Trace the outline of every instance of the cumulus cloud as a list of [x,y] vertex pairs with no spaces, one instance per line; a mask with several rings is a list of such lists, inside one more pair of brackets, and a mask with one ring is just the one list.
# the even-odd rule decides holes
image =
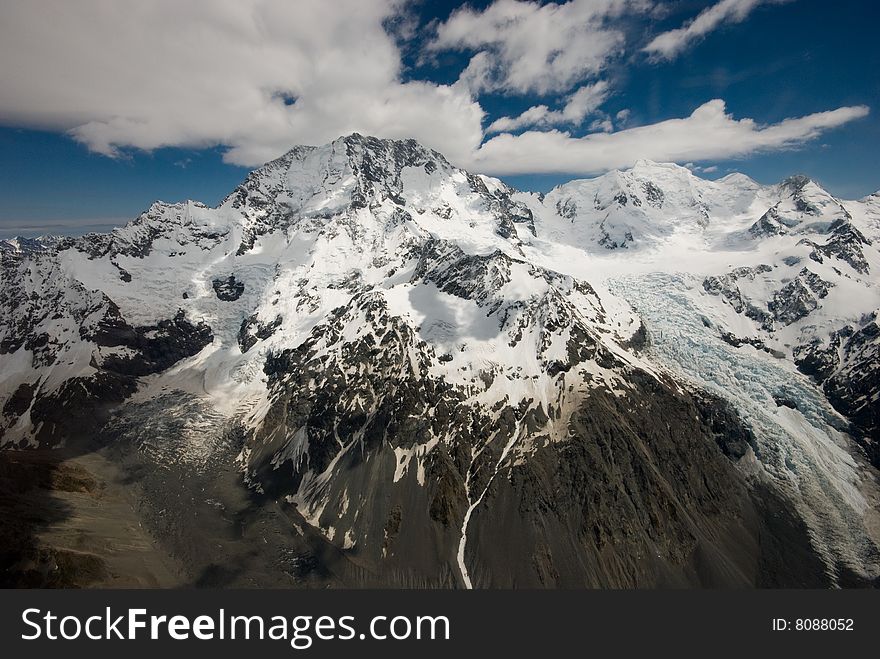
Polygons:
[[[624,48],[624,34],[617,26],[629,11],[656,6],[647,0],[577,0],[556,4],[509,0],[497,0],[483,11],[461,8],[437,27],[428,51],[463,50],[473,55],[456,83],[449,85],[404,77],[400,43],[416,34],[412,18],[403,11],[405,0],[83,0],[4,0],[0,25],[0,124],[63,131],[93,150],[113,157],[128,148],[150,150],[167,146],[200,147],[223,146],[227,162],[250,166],[259,165],[297,144],[321,144],[353,131],[385,137],[414,138],[446,155],[453,163],[494,174],[554,172],[581,174],[628,165],[640,158],[685,162],[729,158],[802,144],[829,129],[867,114],[867,107],[847,107],[763,126],[750,119],[733,119],[720,99],[705,104],[688,117],[620,130],[631,121],[628,109],[609,116],[599,109],[613,90],[601,73]],[[518,116],[497,119],[487,133],[500,133],[485,142],[479,93],[487,91],[526,94],[569,94],[558,110],[538,103]],[[727,20],[741,20],[760,0],[723,0],[665,41],[656,40],[656,53],[671,53]],[[583,126],[589,120],[591,134],[579,138],[558,128]],[[508,132],[531,128],[518,136]]]
[[657,35],[643,50],[655,59],[673,59],[688,47],[725,23],[736,23],[741,22],[758,6],[762,4],[780,4],[790,0],[722,0],[716,4],[702,11],[698,16],[681,27]]
[[561,110],[551,111],[547,105],[532,106],[517,117],[502,117],[492,123],[487,129],[487,133],[493,133],[511,131],[530,126],[537,126],[544,127],[563,124],[580,125],[588,115],[594,112],[606,99],[611,91],[607,81],[600,81],[591,85],[585,85],[569,96],[565,104]]
[[477,170],[499,175],[525,173],[590,174],[631,165],[640,158],[662,161],[686,162],[737,158],[763,151],[795,147],[815,138],[827,130],[865,116],[870,112],[866,106],[843,107],[836,110],[787,119],[775,124],[763,126],[748,118],[737,120],[727,113],[724,101],[715,99],[697,108],[690,116],[609,133],[594,133],[580,138],[558,130],[525,132],[519,135],[501,134],[483,144],[470,163]]
[[594,120],[590,125],[590,131],[596,132],[599,131],[609,133],[613,131],[614,127],[613,123],[610,118],[605,117]]
[[458,159],[466,157],[482,139],[482,108],[463,88],[418,81],[401,82],[401,59],[398,46],[382,25],[400,13],[397,0],[186,0],[114,0],[6,0],[0,25],[0,123],[65,131],[95,151],[113,156],[122,147],[153,149],[165,146],[227,146],[226,160],[243,165],[259,165],[297,143],[318,144],[355,130],[385,137],[413,137]]
[[619,126],[625,126],[629,121],[632,113],[630,109],[626,108],[621,110],[616,113],[615,118]]
[[573,0],[560,4],[544,4],[515,0],[498,0],[482,11],[466,7],[457,10],[444,22],[438,26],[436,36],[427,48],[431,51],[455,50],[476,52],[460,81],[474,93],[496,91],[543,94],[568,90],[580,81],[596,76],[606,67],[609,61],[623,52],[625,34],[610,22],[628,12],[649,7],[647,0]]
[[687,163],[683,166],[691,170],[696,173],[712,174],[718,172],[719,168],[715,165],[707,166],[703,166],[697,165],[693,163]]

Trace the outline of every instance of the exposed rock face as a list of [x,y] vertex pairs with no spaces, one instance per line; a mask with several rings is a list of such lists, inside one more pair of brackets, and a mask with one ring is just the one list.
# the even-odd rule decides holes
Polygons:
[[[689,396],[680,397],[647,379],[644,384],[658,407],[635,411],[614,396],[596,396],[584,402],[571,419],[569,440],[539,448],[532,460],[512,467],[509,476],[495,480],[476,518],[473,545],[475,584],[490,587],[557,587],[571,585],[586,587],[729,587],[737,585],[827,585],[820,562],[807,556],[794,558],[787,568],[781,530],[768,515],[763,495],[749,489],[730,461],[751,453],[747,434],[725,410],[703,405]],[[652,425],[650,421],[674,408],[688,422],[674,427]],[[516,552],[496,539],[505,536],[518,538]],[[700,465],[700,473],[679,467],[683,461]],[[719,447],[706,440],[716,437]]]
[[798,224],[800,220],[788,220],[780,215],[779,205],[772,207],[753,224],[749,229],[749,233],[752,237],[757,238],[782,235],[786,235],[792,227]]
[[[803,176],[767,188],[739,175],[703,182],[685,168],[642,161],[630,170],[561,186],[544,197],[519,192],[497,180],[463,171],[418,143],[353,135],[320,147],[298,147],[253,173],[215,209],[196,203],[156,204],[125,228],[78,238],[0,241],[0,443],[7,447],[58,448],[70,456],[99,447],[133,485],[140,523],[198,585],[529,587],[825,586],[862,584],[878,578],[877,542],[867,515],[875,475],[858,451],[876,461],[878,330],[871,273],[878,263],[871,202],[839,202]],[[659,283],[646,299],[626,274]],[[44,557],[28,538],[20,555]],[[100,562],[89,584],[106,578]],[[690,254],[695,244],[707,244],[706,254]]]
[[876,466],[880,466],[880,397],[876,394],[880,388],[880,332],[874,312],[857,331],[849,325],[831,334],[826,344],[817,338],[795,350],[795,361],[801,371],[813,377],[821,384],[832,405],[851,420],[855,427],[854,435],[859,439],[869,458]]
[[704,280],[703,287],[709,294],[721,296],[737,313],[741,313],[761,324],[762,328],[768,331],[774,329],[774,322],[783,325],[789,325],[805,317],[818,307],[820,300],[827,296],[829,287],[834,285],[823,280],[816,274],[805,268],[782,288],[774,293],[765,310],[755,305],[753,301],[743,294],[737,284],[739,280],[753,280],[762,274],[772,272],[772,267],[765,265],[752,268],[739,268],[726,275],[709,277]]
[[236,300],[243,294],[245,286],[243,282],[237,281],[234,275],[230,275],[224,279],[213,279],[212,285],[218,299],[222,301],[231,302]]
[[877,394],[880,387],[880,329],[875,314],[872,319],[852,335],[843,346],[842,367],[825,382],[824,388],[832,404],[859,426],[870,441],[869,453],[876,466],[880,464],[880,399]]
[[755,305],[750,299],[741,292],[738,283],[741,279],[752,281],[761,275],[773,271],[770,266],[762,264],[756,267],[742,267],[734,270],[728,274],[720,276],[710,276],[703,281],[703,287],[709,294],[721,296],[732,307],[736,313],[741,313],[760,324],[763,329],[772,329],[772,319],[771,314]]
[[254,314],[242,322],[241,328],[239,331],[238,340],[242,353],[245,353],[260,341],[270,338],[283,322],[282,316],[278,315],[270,322],[265,322],[259,321],[256,314]]
[[769,354],[781,359],[787,356],[782,352],[768,347],[764,341],[755,337],[739,337],[729,332],[723,331],[719,334],[721,339],[733,347],[740,347],[744,345],[750,345]]
[[826,297],[828,293],[829,284],[804,267],[798,276],[773,295],[773,299],[768,303],[768,309],[778,323],[788,325],[807,316],[819,306],[819,300]]

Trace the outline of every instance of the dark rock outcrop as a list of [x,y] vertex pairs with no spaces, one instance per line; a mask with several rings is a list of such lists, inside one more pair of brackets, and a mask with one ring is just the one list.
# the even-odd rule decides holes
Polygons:
[[234,274],[230,274],[227,278],[217,278],[212,280],[212,286],[218,299],[222,301],[234,301],[240,298],[244,291],[245,287],[244,283],[239,281],[235,278]]

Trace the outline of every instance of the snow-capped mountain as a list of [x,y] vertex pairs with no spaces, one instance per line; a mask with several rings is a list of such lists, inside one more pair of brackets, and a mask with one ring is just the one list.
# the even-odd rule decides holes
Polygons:
[[[156,203],[135,221],[108,234],[0,242],[0,441],[7,447],[89,447],[139,465],[142,516],[159,543],[184,557],[190,571],[228,560],[186,525],[187,506],[248,538],[253,521],[229,520],[230,501],[209,499],[204,488],[231,469],[252,495],[248,520],[278,514],[287,532],[249,547],[271,576],[241,570],[240,582],[465,586],[847,585],[879,579],[878,472],[880,200],[840,201],[803,176],[765,187],[738,173],[710,182],[679,166],[642,161],[629,170],[566,184],[543,196],[519,192],[492,178],[467,173],[413,141],[380,140],[354,134],[320,147],[298,147],[253,173],[218,206]],[[162,503],[178,492],[173,520]]]

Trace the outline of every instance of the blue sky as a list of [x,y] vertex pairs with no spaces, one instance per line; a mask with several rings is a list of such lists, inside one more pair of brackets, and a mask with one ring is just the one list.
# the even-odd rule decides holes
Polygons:
[[[519,188],[544,191],[563,181],[625,166],[638,157],[677,161],[710,178],[739,170],[766,184],[797,172],[809,174],[838,196],[856,199],[880,188],[880,61],[874,35],[880,14],[874,3],[752,0],[691,1],[597,0],[550,5],[502,0],[469,4],[433,2],[406,3],[363,0],[331,12],[316,2],[283,3],[277,0],[193,1],[185,11],[164,0],[140,2],[138,12],[107,13],[106,4],[92,1],[13,0],[0,9],[0,122],[0,232],[25,234],[90,230],[131,219],[155,200],[197,199],[213,205],[232,190],[251,168],[298,143],[321,143],[352,130],[391,137],[413,136],[472,170],[495,174]],[[74,12],[49,25],[42,17],[48,10]]]

